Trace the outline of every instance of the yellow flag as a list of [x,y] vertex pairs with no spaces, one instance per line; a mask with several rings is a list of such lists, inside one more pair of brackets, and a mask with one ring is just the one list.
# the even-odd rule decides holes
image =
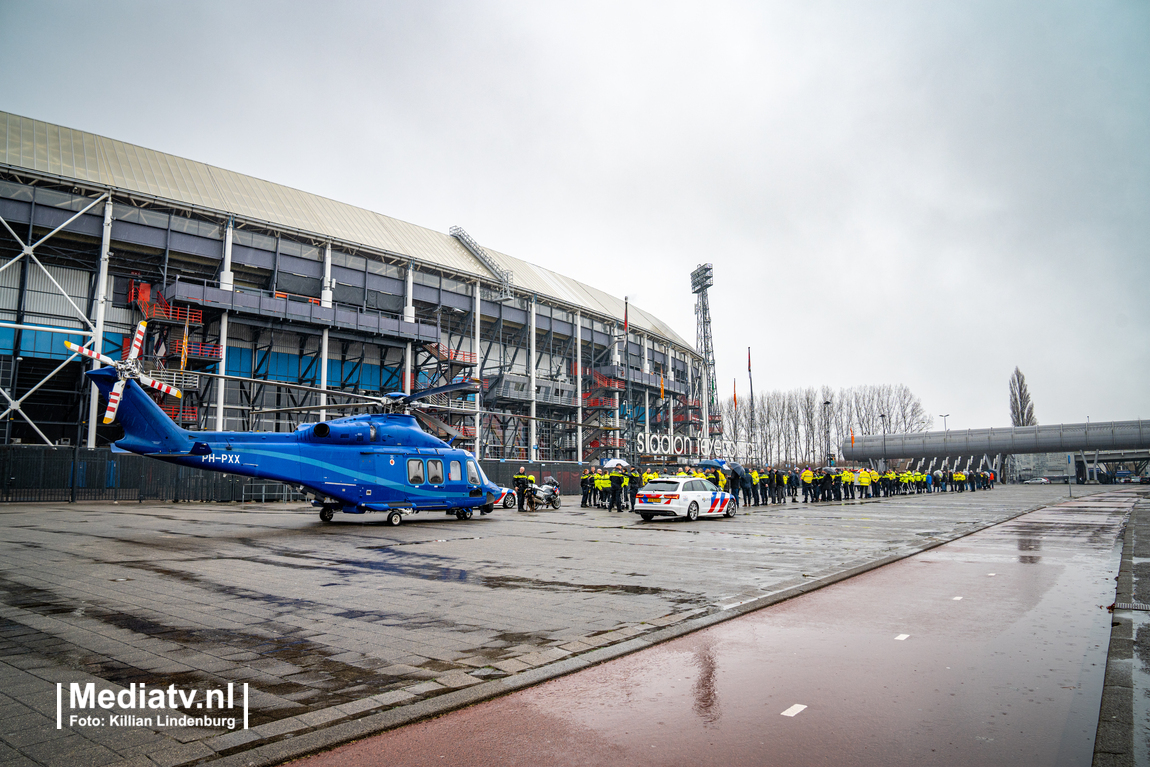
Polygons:
[[189,326],[188,321],[186,321],[184,330],[182,347],[181,352],[181,363],[180,367],[181,371],[185,371],[188,354]]

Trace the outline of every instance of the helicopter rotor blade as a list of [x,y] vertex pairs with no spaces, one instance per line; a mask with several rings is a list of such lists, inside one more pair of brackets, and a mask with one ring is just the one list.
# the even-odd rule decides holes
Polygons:
[[124,388],[126,384],[126,379],[121,378],[116,381],[112,391],[109,394],[107,408],[103,417],[103,423],[109,424],[114,421],[121,399]]
[[320,387],[284,382],[268,379],[261,379],[207,372],[196,372],[195,375],[277,387],[341,397],[362,399],[369,403],[383,405],[387,403],[385,399],[377,395],[368,395],[331,388],[325,389]]
[[105,365],[110,366],[115,366],[116,361],[109,357],[100,353],[67,341],[65,341],[65,345],[70,351],[100,362]]
[[326,410],[343,410],[361,408],[370,408],[375,406],[375,403],[367,402],[359,403],[328,404],[323,406],[315,405],[287,407],[281,408],[255,409],[251,411],[253,415],[263,415],[280,413],[303,412],[301,413],[314,412],[318,412]]
[[462,432],[439,419],[423,411],[415,410],[412,413],[416,418],[428,425],[454,438],[459,439],[464,438]]
[[465,391],[469,393],[474,393],[479,391],[480,383],[479,379],[468,379],[468,380],[422,390],[418,391],[406,396],[401,400],[405,403],[409,403],[435,395],[461,391]]
[[136,329],[128,356],[128,360],[135,360],[139,356],[146,331],[146,321],[140,321]]
[[141,373],[138,377],[139,382],[145,385],[158,390],[165,394],[174,396],[178,398],[182,398],[182,392],[177,388],[162,382],[155,380]]

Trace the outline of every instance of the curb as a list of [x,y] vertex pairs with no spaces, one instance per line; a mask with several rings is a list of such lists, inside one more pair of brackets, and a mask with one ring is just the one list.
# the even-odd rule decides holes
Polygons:
[[[1134,764],[1133,680],[1132,675],[1134,642],[1132,617],[1124,611],[1112,611],[1111,630],[1092,764],[1097,767]],[[1133,556],[1135,541],[1135,515],[1139,505],[1147,500],[1145,496],[1131,510],[1124,533],[1120,567],[1116,585],[1115,602],[1134,603]]]

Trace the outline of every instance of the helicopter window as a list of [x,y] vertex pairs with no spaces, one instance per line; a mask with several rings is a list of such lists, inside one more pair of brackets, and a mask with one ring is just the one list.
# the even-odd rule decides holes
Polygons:
[[410,459],[407,464],[408,468],[408,480],[410,484],[416,485],[420,485],[424,483],[424,475],[423,462],[418,459]]
[[478,467],[474,461],[467,461],[467,472],[469,484],[475,485],[479,485],[480,483]]
[[378,432],[377,427],[373,424],[369,424],[369,436],[371,442],[376,442],[378,439]]
[[449,465],[449,481],[453,482],[457,482],[461,481],[461,467],[459,461],[451,461]]
[[428,460],[428,480],[429,484],[443,484],[443,462],[440,460]]

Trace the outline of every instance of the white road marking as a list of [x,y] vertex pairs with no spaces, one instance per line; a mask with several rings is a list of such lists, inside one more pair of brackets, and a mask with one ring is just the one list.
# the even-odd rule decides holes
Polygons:
[[895,637],[896,642],[897,641],[904,641],[909,638],[910,634],[900,634]]
[[793,717],[804,710],[808,706],[801,704],[794,704],[786,710],[780,713],[784,716]]
[[955,596],[957,597],[953,597],[953,601],[959,601],[963,599],[963,597],[959,596]]
[[993,577],[997,574],[995,573],[988,573],[988,577]]

